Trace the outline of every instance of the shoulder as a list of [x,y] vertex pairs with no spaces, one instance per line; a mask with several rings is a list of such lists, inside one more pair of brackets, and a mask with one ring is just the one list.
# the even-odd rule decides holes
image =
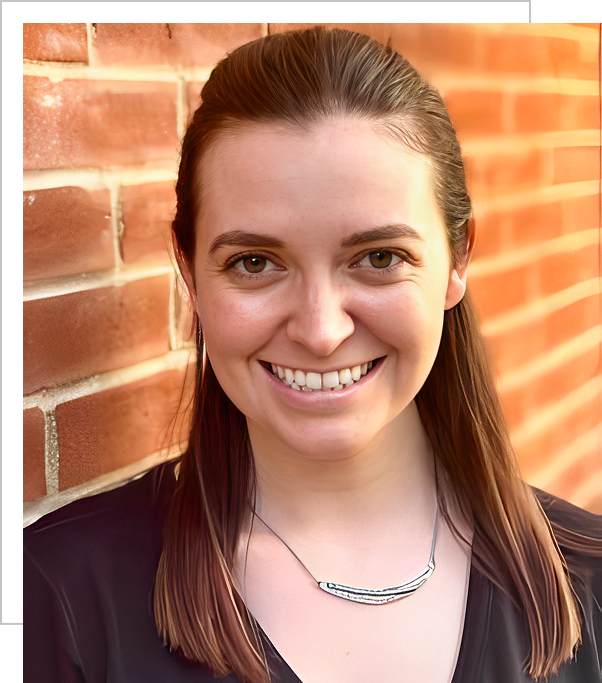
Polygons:
[[62,572],[67,568],[74,569],[78,566],[98,564],[110,557],[119,557],[119,551],[131,552],[144,546],[148,550],[155,547],[160,549],[165,514],[175,486],[174,463],[165,463],[151,470],[142,476],[109,491],[75,501],[46,515],[24,529],[24,552],[26,560],[51,573],[55,569]]
[[566,563],[575,590],[582,606],[588,616],[586,623],[593,641],[598,642],[602,641],[602,561],[602,516],[584,510],[544,491],[533,489],[549,521],[555,537]]
[[553,495],[535,488],[532,488],[541,505],[544,512],[550,523],[554,535],[571,571],[576,570],[580,567],[587,567],[597,572],[602,572],[602,516],[589,512]]
[[553,495],[535,488],[532,488],[544,512],[548,519],[557,542],[564,556],[571,573],[580,573],[586,570],[602,576],[602,516],[589,512]]
[[543,510],[553,527],[560,527],[567,530],[586,537],[602,540],[602,516],[587,511],[551,494],[536,488],[532,487],[533,492],[541,505]]

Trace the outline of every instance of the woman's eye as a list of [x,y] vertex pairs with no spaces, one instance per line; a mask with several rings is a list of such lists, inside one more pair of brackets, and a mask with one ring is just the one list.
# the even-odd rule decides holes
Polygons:
[[242,273],[251,274],[260,274],[272,270],[276,268],[275,264],[265,257],[258,255],[252,255],[240,259],[234,264],[234,268]]
[[398,264],[402,259],[397,255],[389,251],[375,251],[363,257],[358,263],[358,265],[372,267],[378,269],[383,269]]

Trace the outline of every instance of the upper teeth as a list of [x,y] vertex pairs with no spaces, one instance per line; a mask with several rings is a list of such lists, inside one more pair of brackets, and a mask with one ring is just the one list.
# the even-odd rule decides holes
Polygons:
[[352,385],[368,372],[367,371],[373,367],[373,361],[370,362],[336,371],[327,372],[322,374],[313,372],[305,372],[301,370],[288,368],[273,364],[271,364],[272,371],[276,375],[287,385],[296,390],[312,391],[315,390],[339,390]]

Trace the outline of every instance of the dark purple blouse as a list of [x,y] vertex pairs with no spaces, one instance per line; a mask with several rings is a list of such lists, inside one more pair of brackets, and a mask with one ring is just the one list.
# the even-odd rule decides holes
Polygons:
[[[24,530],[24,683],[207,683],[215,681],[213,673],[203,665],[188,661],[164,647],[156,631],[152,610],[152,590],[161,549],[164,520],[175,482],[172,463],[157,467],[144,476],[111,491],[83,499],[50,513]],[[473,566],[470,575],[465,622],[458,660],[452,683],[520,683],[532,680],[522,671],[528,652],[528,634],[524,620],[507,596]],[[549,683],[602,683],[602,561],[564,552],[570,570],[577,567],[586,580],[577,590],[584,613],[583,642],[574,661],[567,662]],[[602,538],[602,517],[588,513],[561,500],[535,490],[549,518],[565,527]],[[281,683],[302,683],[264,636],[272,680]],[[222,679],[226,683],[236,683],[239,679],[232,675]]]

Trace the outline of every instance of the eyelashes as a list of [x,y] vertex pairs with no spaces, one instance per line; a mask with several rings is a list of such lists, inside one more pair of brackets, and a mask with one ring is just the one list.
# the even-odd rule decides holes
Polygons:
[[250,251],[234,255],[227,260],[223,269],[242,279],[248,279],[255,280],[269,272],[285,270],[276,264],[275,264],[271,255],[256,251]]
[[380,248],[366,251],[357,257],[352,265],[355,268],[368,268],[376,274],[380,274],[385,275],[397,270],[407,264],[416,265],[416,260],[407,252],[403,250],[391,248]]
[[[228,258],[224,265],[223,270],[228,271],[237,278],[251,280],[257,280],[263,277],[269,277],[268,273],[281,272],[286,269],[277,264],[273,255],[259,251],[249,251],[236,254]],[[389,275],[407,264],[415,265],[416,261],[404,250],[388,248],[381,248],[368,250],[356,256],[350,265],[351,269],[366,269],[370,275]]]

